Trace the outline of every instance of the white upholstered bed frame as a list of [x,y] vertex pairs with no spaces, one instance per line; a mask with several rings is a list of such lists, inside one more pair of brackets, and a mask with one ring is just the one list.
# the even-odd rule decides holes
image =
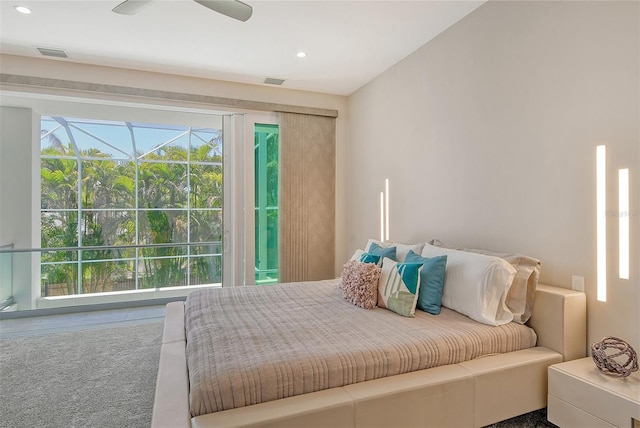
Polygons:
[[186,344],[184,324],[184,302],[174,302],[167,305],[165,322],[153,410],[152,428],[213,427],[457,427],[480,427],[545,407],[547,398],[547,367],[552,364],[586,356],[586,299],[584,293],[540,284],[537,289],[532,316],[528,324],[536,331],[538,338],[537,347],[509,353],[489,356],[461,363],[418,371],[249,406],[199,416],[190,418],[188,399],[189,390],[186,357]]

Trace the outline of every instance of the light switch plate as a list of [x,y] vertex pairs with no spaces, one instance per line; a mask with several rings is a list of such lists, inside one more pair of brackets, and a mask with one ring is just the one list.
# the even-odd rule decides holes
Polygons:
[[576,291],[585,292],[585,288],[584,277],[573,275],[572,276],[572,289]]

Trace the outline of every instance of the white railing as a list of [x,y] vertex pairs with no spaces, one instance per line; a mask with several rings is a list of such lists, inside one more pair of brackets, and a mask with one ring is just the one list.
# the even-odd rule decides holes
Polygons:
[[[35,260],[36,265],[30,265],[39,272],[40,290],[35,297],[44,297],[74,296],[140,290],[183,287],[195,285],[218,284],[222,282],[222,241],[209,242],[72,247],[36,248],[16,248],[12,245],[0,246],[0,304],[6,301],[5,307],[14,303],[14,283],[16,279],[13,269],[15,258]],[[59,255],[61,257],[43,256],[47,254]],[[199,246],[199,251],[192,249]]]
[[12,250],[14,246],[13,244],[9,244],[0,246],[0,312],[13,304],[13,259]]

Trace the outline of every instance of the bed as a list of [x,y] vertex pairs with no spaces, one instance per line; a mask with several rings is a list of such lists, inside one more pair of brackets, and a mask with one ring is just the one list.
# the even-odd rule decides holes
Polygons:
[[[166,316],[153,411],[152,427],[302,427],[483,426],[546,406],[547,366],[584,356],[586,351],[586,311],[584,293],[538,284],[531,316],[526,326],[511,322],[495,327],[484,325],[445,307],[438,317],[417,311],[414,318],[404,318],[384,309],[363,310],[344,300],[338,287],[339,279],[263,287],[237,287],[192,293],[187,301],[167,304]],[[261,351],[267,345],[259,339],[266,335],[260,328],[270,329],[269,322],[283,325],[286,346],[281,346],[280,358],[288,363],[273,370],[274,375],[262,375],[253,365],[261,363],[275,367],[272,357]],[[453,347],[425,358],[427,348],[439,348],[440,344],[433,336],[437,329]],[[324,337],[305,344],[305,331],[330,330]],[[333,333],[346,330],[350,347],[333,341]],[[358,360],[383,361],[366,369],[359,366]],[[222,375],[214,382],[200,380],[209,378],[211,370],[219,370]],[[386,349],[385,341],[376,342],[376,335],[394,338]],[[458,342],[475,342],[475,347],[464,347],[455,348]],[[305,357],[300,348],[308,348],[315,357]],[[206,312],[220,313],[220,318],[212,320]],[[372,349],[360,342],[375,342]],[[346,370],[351,366],[360,367],[352,373]],[[406,359],[407,354],[418,355],[417,359]],[[467,336],[458,336],[456,331],[465,331]],[[346,355],[338,348],[349,348]],[[367,337],[367,329],[376,333]],[[271,318],[286,313],[285,318]],[[345,329],[345,319],[352,323]]]

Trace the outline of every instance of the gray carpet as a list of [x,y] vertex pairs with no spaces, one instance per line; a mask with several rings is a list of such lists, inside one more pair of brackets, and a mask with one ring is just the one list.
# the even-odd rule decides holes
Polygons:
[[4,338],[0,340],[0,426],[16,428],[25,427],[76,427],[135,428],[150,426],[162,331],[162,319],[156,320],[124,324],[114,327],[114,324],[77,331]]
[[532,412],[513,418],[491,425],[486,428],[555,428],[557,426],[547,421],[547,413],[546,409],[547,408]]
[[[41,332],[17,337],[7,337],[0,340],[0,427],[85,428],[144,428],[150,425],[159,357],[162,327],[162,318],[131,323],[111,324],[81,328],[77,331],[54,333]],[[545,428],[555,426],[546,421],[546,408],[492,425],[491,428]]]

